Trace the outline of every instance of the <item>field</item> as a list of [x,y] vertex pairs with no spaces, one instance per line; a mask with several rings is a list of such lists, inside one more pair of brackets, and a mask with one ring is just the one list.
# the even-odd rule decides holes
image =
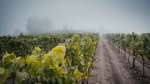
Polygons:
[[21,34],[17,36],[0,36],[0,56],[1,57],[0,62],[0,84],[37,84],[35,83],[42,84],[149,84],[150,82],[150,41],[150,34],[148,33],[139,34],[132,32],[134,33],[123,34],[115,33],[111,33],[100,36],[96,33],[79,33],[57,34],[45,34],[29,35],[25,35]]
[[133,32],[131,33],[126,34],[124,33],[113,33],[105,34],[101,40],[99,44],[96,52],[94,65],[95,65],[94,69],[93,70],[93,75],[95,75],[95,77],[92,77],[89,82],[90,84],[94,83],[95,84],[134,84],[149,84],[150,82],[150,43],[150,35],[149,33],[145,33],[139,34]]
[[90,76],[90,68],[92,67],[93,61],[93,57],[95,53],[97,43],[99,38],[98,39],[98,34],[86,33],[84,34],[56,34],[50,35],[46,34],[40,35],[21,35],[12,37],[10,36],[4,36],[0,37],[0,53],[1,57],[0,72],[0,83],[17,84],[31,84],[35,83],[48,84],[74,84],[79,83],[83,80],[87,80]]

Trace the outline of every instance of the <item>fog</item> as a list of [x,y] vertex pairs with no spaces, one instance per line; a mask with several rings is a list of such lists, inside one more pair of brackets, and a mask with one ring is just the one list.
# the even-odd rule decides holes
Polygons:
[[0,0],[0,35],[10,34],[11,35],[22,33],[40,33],[61,32],[98,32],[102,34],[102,33],[127,32],[138,32],[136,33],[150,32],[150,1],[148,0]]

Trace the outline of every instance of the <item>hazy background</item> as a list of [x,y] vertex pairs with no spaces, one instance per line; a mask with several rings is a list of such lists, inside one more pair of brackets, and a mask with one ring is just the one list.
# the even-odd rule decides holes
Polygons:
[[76,31],[88,31],[104,33],[111,32],[132,32],[132,31],[140,33],[145,32],[150,32],[150,0],[0,0],[0,35],[9,34],[17,34],[21,32],[26,33],[40,33],[61,31],[65,32]]

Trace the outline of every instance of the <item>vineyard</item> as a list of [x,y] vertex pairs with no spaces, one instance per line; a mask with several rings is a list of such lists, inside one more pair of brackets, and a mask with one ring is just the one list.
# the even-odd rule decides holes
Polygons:
[[150,0],[0,0],[0,84],[150,84],[150,16]]
[[93,59],[99,38],[98,34],[88,33],[84,33],[86,34],[61,34],[45,35],[47,34],[39,35],[24,35],[20,34],[19,36],[1,36],[0,39],[0,55],[1,59],[0,60],[0,84],[6,83],[7,84],[33,84],[37,83],[42,84],[72,84],[81,83],[85,80],[87,80],[90,76],[90,70],[93,65]]
[[[135,68],[135,60],[137,59],[141,59],[142,61],[143,69],[142,74],[144,77],[144,72],[145,62],[146,60],[146,62],[150,60],[150,43],[149,45],[150,41],[150,33],[144,33],[140,35],[133,32],[131,33],[133,34],[109,34],[105,36],[110,40],[110,41],[112,45],[119,49],[119,51],[122,55],[122,51],[124,51],[124,53],[128,53],[129,54],[128,56],[133,56],[132,63],[132,67]],[[128,58],[128,63],[129,61],[129,57]]]
[[21,34],[17,36],[1,36],[0,39],[0,84],[149,84],[150,82],[150,41],[150,33],[146,33],[138,34],[133,32],[128,34],[122,33],[111,33],[105,34],[99,38],[99,34],[95,33],[79,33],[57,34],[43,34],[25,35]]

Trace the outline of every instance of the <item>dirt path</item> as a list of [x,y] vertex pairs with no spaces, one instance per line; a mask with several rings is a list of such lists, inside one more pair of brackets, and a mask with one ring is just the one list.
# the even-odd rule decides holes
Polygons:
[[108,40],[102,39],[101,38],[100,44],[99,42],[95,57],[94,60],[95,58],[94,65],[95,65],[93,71],[92,70],[93,78],[92,76],[88,82],[90,84],[139,84],[138,80],[133,79],[128,70],[124,66],[123,62],[121,62],[125,59],[119,57],[118,54],[115,53],[110,46],[107,41]]

